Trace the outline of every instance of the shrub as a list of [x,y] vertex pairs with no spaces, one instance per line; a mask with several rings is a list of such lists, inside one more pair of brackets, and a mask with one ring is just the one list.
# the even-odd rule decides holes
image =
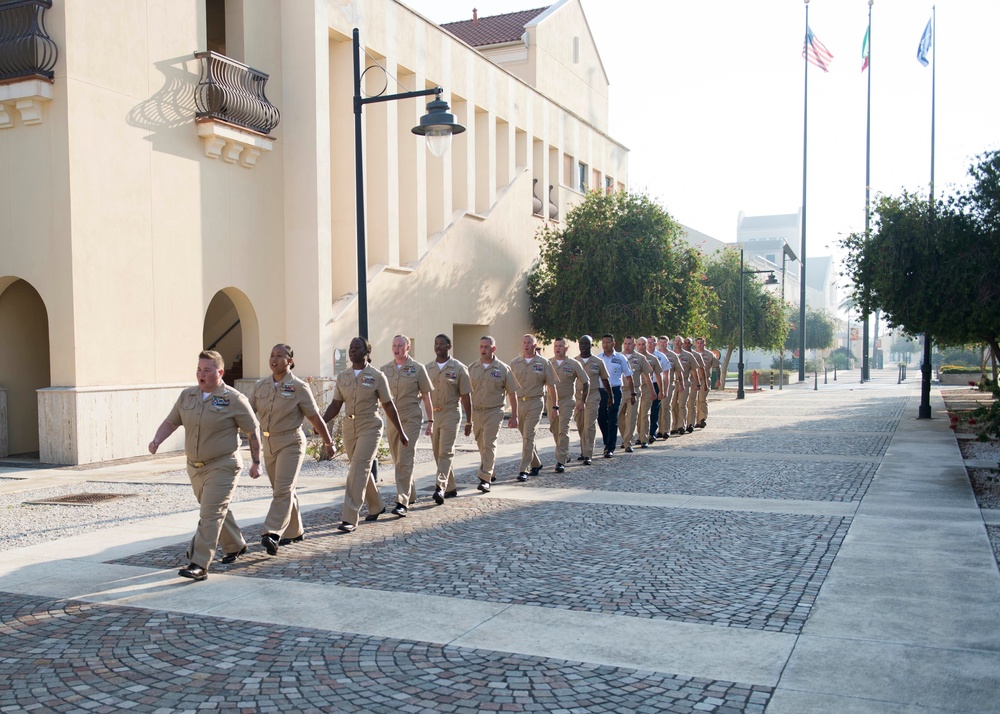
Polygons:
[[963,365],[957,365],[949,364],[941,367],[939,371],[943,374],[974,374],[978,375],[982,373],[978,367],[971,367]]
[[1000,438],[1000,390],[996,387],[991,387],[994,396],[994,400],[991,404],[977,408],[972,413],[973,418],[968,421],[971,424],[975,423],[980,429],[979,439],[983,441],[995,440]]
[[978,353],[972,350],[962,349],[949,349],[936,356],[935,362],[939,360],[942,365],[956,366],[958,365],[977,368],[977,372],[980,364],[980,357]]

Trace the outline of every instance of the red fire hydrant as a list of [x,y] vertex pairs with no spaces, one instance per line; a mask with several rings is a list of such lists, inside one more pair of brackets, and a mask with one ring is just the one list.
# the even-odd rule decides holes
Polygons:
[[759,385],[758,387],[759,377],[759,372],[756,370],[752,370],[752,391],[759,391]]

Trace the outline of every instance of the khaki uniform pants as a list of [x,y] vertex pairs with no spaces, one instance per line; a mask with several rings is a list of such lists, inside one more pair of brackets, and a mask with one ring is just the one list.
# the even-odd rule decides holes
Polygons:
[[571,417],[576,405],[575,396],[571,395],[558,400],[559,410],[549,410],[549,419],[550,425],[549,429],[553,436],[556,445],[555,454],[556,462],[565,465],[569,462],[569,432]]
[[644,444],[649,441],[650,433],[650,412],[655,394],[655,387],[653,391],[644,390],[639,401],[638,412],[637,436],[639,443]]
[[700,422],[707,419],[708,413],[708,406],[707,402],[708,390],[703,388],[698,392],[697,401],[697,421]]
[[659,416],[658,432],[664,434],[669,434],[671,430],[671,419],[672,399],[675,391],[675,387],[672,380],[670,379],[666,392],[663,392],[663,387],[661,384],[661,406]]
[[601,399],[600,390],[594,389],[588,397],[584,409],[576,414],[576,422],[580,440],[581,455],[587,458],[592,458],[597,435],[597,420]]
[[200,506],[198,526],[186,552],[187,561],[207,570],[219,544],[225,553],[239,552],[246,544],[239,527],[229,507],[241,467],[234,454],[215,460],[200,468],[188,465],[187,470],[195,496]]
[[377,514],[382,510],[383,504],[378,488],[371,473],[371,467],[376,455],[381,433],[380,425],[365,427],[360,435],[350,424],[350,420],[345,420],[343,435],[343,444],[349,460],[349,472],[347,477],[342,515],[342,521],[356,526],[359,521],[359,512],[363,501],[367,506],[369,514]]
[[390,421],[386,428],[387,438],[395,469],[395,478],[397,497],[397,502],[405,507],[416,499],[415,483],[413,477],[414,457],[416,444],[421,432],[422,417],[401,419],[401,423],[408,440],[407,446],[403,446],[398,432]]
[[628,446],[632,444],[636,431],[636,425],[638,410],[639,398],[637,398],[633,404],[630,392],[627,397],[623,390],[622,402],[619,409],[618,422],[618,430],[621,436],[623,446]]
[[528,472],[530,468],[534,468],[542,466],[535,448],[535,430],[541,418],[544,401],[543,397],[532,397],[519,402],[518,417],[518,424],[522,439],[522,454],[519,472]]
[[303,534],[303,527],[295,489],[305,452],[305,438],[300,430],[286,436],[263,438],[263,459],[267,475],[272,487],[272,501],[263,526],[263,532],[276,534],[281,538],[295,538]]
[[671,419],[671,425],[674,430],[685,428],[686,423],[686,405],[688,393],[688,389],[682,390],[675,386],[672,393],[670,405]]
[[696,415],[698,396],[700,389],[696,389],[693,387],[687,392],[686,409],[686,418],[687,416],[686,426],[693,426],[696,420]]
[[481,465],[477,475],[481,481],[491,482],[494,473],[497,439],[503,416],[503,408],[499,407],[495,409],[473,411],[473,434],[481,455]]
[[457,408],[452,410],[442,410],[434,413],[434,423],[431,436],[432,449],[437,468],[436,475],[436,487],[448,492],[457,489],[454,475],[453,464],[455,453],[455,447],[460,419],[460,413]]

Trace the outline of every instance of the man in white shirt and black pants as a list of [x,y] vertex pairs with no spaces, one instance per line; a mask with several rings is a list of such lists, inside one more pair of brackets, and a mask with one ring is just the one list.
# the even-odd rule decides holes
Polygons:
[[608,399],[605,390],[601,389],[601,403],[598,415],[598,423],[601,430],[604,447],[604,458],[612,458],[618,437],[618,414],[623,398],[622,387],[624,383],[628,397],[634,404],[636,396],[631,369],[625,356],[615,350],[615,341],[613,335],[605,333],[602,337],[602,352],[597,355],[606,365],[610,377],[609,381],[612,391],[612,399]]

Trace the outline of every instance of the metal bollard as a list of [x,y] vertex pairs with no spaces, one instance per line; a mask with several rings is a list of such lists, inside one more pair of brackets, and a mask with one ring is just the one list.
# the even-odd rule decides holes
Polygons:
[[837,368],[835,364],[834,369],[834,381],[837,381]]
[[772,369],[770,372],[770,389],[773,390],[774,386],[774,372]]
[[814,391],[818,391],[818,369],[814,374]]
[[900,384],[902,380],[902,365],[898,365],[898,373],[897,384]]
[[825,365],[824,368],[824,385],[828,384],[828,369]]

